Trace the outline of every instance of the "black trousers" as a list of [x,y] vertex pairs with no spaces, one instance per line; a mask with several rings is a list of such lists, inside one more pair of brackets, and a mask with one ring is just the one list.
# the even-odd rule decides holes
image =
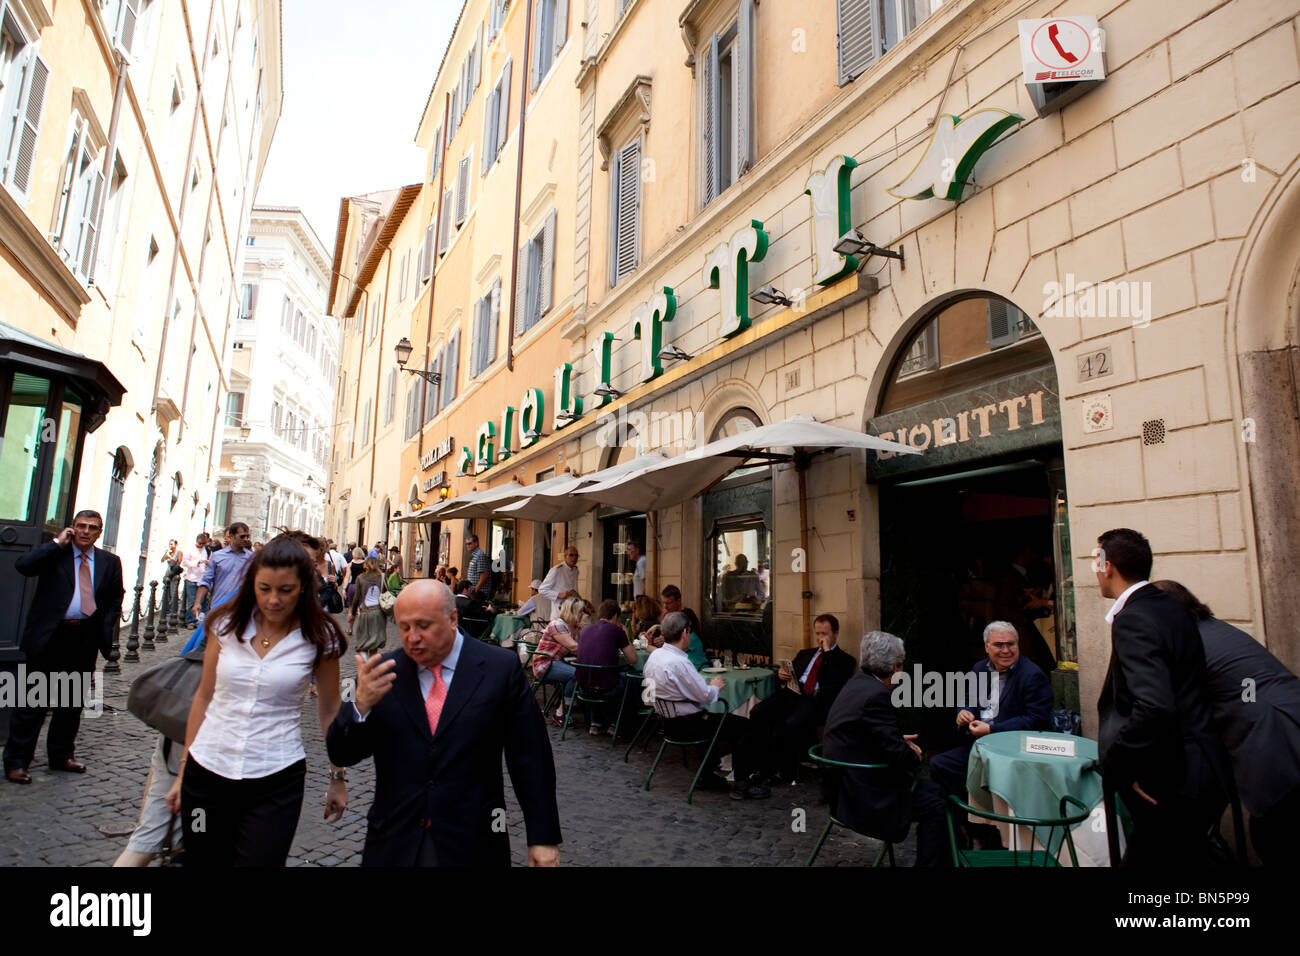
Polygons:
[[1295,860],[1300,851],[1300,788],[1296,788],[1264,814],[1250,817],[1250,837],[1256,853],[1265,865],[1279,865]]
[[951,864],[951,857],[946,846],[946,817],[943,797],[938,786],[930,779],[919,780],[913,793],[912,819],[916,825],[916,867],[937,867]]
[[795,693],[786,688],[781,688],[772,696],[757,703],[749,714],[750,737],[746,744],[754,762],[755,768],[768,775],[778,775],[784,780],[793,780],[800,762],[815,741],[818,717],[813,699],[807,695]]
[[[93,625],[60,625],[41,651],[26,662],[27,675],[37,672],[45,673],[47,688],[53,688],[52,675],[58,673],[90,673],[94,672],[98,648]],[[3,752],[3,762],[6,772],[12,769],[26,769],[34,759],[38,738],[45,721],[47,707],[24,707],[16,709],[11,721],[9,737]],[[51,766],[56,766],[75,756],[75,740],[79,729],[82,707],[78,706],[54,708],[46,741],[47,755]]]
[[1123,862],[1123,866],[1138,868],[1177,867],[1206,868],[1210,862],[1209,830],[1220,818],[1227,801],[1215,791],[1193,799],[1176,796],[1162,796],[1154,807],[1130,789],[1119,794],[1133,821],[1133,828]]
[[[722,714],[699,712],[667,721],[666,730],[673,740],[711,740],[716,731],[718,735],[717,743],[704,766],[704,774],[715,772],[725,749],[731,751],[733,759],[732,766],[736,781],[743,786],[754,768],[744,741],[748,734],[749,720],[732,714]],[[708,743],[697,746],[697,755],[703,759]],[[718,721],[722,721],[722,728],[718,730]]]
[[187,867],[200,868],[259,867],[284,867],[299,820],[305,787],[305,759],[266,777],[238,780],[231,780],[207,770],[191,756],[184,770],[181,795]]

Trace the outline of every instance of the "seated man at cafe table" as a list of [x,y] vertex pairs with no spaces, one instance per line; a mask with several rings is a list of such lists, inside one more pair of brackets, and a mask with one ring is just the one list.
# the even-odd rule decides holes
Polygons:
[[887,769],[841,769],[833,767],[827,769],[828,800],[834,819],[864,835],[893,843],[903,842],[912,822],[917,822],[916,867],[942,866],[948,859],[943,850],[945,823],[943,799],[932,779],[912,780],[920,767],[922,752],[913,734],[903,735],[898,710],[892,703],[892,681],[903,668],[905,653],[902,639],[886,632],[874,631],[864,636],[858,651],[859,670],[847,682],[828,713],[822,754],[828,759],[850,763],[887,765]]
[[735,556],[735,569],[723,573],[721,580],[721,596],[724,608],[730,610],[756,610],[760,603],[758,574],[749,569],[747,556],[742,553]]
[[[733,749],[733,767],[737,781],[749,781],[750,771],[742,741],[746,733],[748,721],[735,715],[708,712],[706,708],[718,701],[720,692],[727,684],[720,675],[707,683],[687,657],[690,636],[686,617],[680,612],[667,614],[659,627],[665,642],[649,656],[643,670],[645,681],[653,683],[655,697],[676,715],[668,720],[666,730],[673,740],[710,740],[717,732],[718,740],[703,769],[698,786],[707,790],[729,790],[728,782],[715,772],[725,746]],[[707,744],[699,747],[701,759]],[[752,796],[767,795],[756,792]]]
[[824,726],[832,704],[855,670],[855,662],[852,656],[838,648],[839,621],[833,614],[820,614],[814,621],[815,646],[799,651],[789,668],[784,663],[776,676],[784,683],[796,681],[797,691],[782,687],[772,696],[756,704],[749,715],[751,737],[750,746],[760,772],[766,775],[768,784],[794,783],[797,766],[815,740],[817,728]]
[[965,800],[967,769],[970,752],[976,740],[989,734],[1012,731],[1040,731],[1049,729],[1054,697],[1050,681],[1040,668],[1027,658],[1021,656],[1018,636],[1015,627],[1006,621],[993,621],[984,628],[983,637],[987,657],[972,667],[973,681],[967,681],[966,686],[993,688],[992,676],[996,675],[996,696],[957,708],[955,722],[965,739],[960,745],[936,756],[930,761],[930,774],[945,797],[951,794]]
[[[577,664],[612,667],[622,661],[633,667],[637,665],[637,655],[623,627],[619,624],[620,608],[617,601],[607,599],[601,603],[596,613],[597,621],[582,630],[578,636]],[[594,736],[602,734],[612,723],[611,714],[622,699],[627,676],[614,670],[588,670],[578,666],[575,677],[576,683],[586,696],[605,697],[605,704],[589,704],[589,733]]]

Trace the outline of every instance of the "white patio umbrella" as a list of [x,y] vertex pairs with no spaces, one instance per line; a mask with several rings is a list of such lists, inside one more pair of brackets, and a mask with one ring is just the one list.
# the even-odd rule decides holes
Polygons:
[[495,513],[495,507],[502,503],[519,499],[527,487],[513,479],[504,485],[465,494],[449,500],[430,509],[425,509],[421,516],[412,516],[412,520],[427,522],[438,521],[454,518],[469,518],[489,516]]
[[568,522],[580,516],[596,505],[590,500],[574,497],[573,492],[587,486],[637,472],[667,460],[661,453],[653,452],[627,462],[583,476],[561,476],[527,487],[528,495],[520,500],[498,508],[497,513],[502,516],[545,522]]

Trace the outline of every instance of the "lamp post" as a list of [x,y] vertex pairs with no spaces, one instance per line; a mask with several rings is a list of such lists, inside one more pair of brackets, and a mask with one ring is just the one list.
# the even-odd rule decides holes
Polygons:
[[401,371],[416,375],[432,385],[440,385],[441,379],[441,374],[421,369],[406,368],[406,364],[412,352],[413,348],[408,338],[404,337],[394,346],[395,358],[398,366]]

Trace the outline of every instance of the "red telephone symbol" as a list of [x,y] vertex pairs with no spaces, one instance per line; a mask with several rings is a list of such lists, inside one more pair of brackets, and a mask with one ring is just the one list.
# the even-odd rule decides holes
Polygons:
[[1058,39],[1059,29],[1058,24],[1053,23],[1048,26],[1047,34],[1050,41],[1058,53],[1066,63],[1074,64],[1078,58],[1073,54],[1062,47]]

